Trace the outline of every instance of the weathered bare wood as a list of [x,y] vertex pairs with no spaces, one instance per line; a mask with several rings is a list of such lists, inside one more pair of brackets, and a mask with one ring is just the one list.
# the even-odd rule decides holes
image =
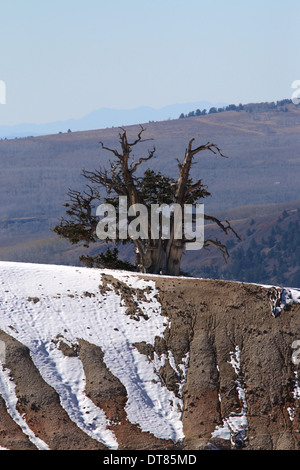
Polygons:
[[[119,139],[120,149],[111,148],[100,142],[103,149],[111,153],[116,157],[114,161],[110,163],[110,169],[102,169],[91,171],[83,170],[83,175],[89,182],[87,189],[82,193],[70,190],[69,195],[71,200],[70,215],[79,221],[77,225],[72,221],[63,220],[58,233],[63,233],[64,223],[66,230],[66,236],[70,238],[68,231],[76,226],[77,235],[72,238],[76,239],[81,236],[85,241],[95,241],[92,232],[95,228],[96,220],[92,213],[93,204],[100,199],[100,193],[90,184],[94,184],[104,187],[108,195],[107,200],[116,201],[115,196],[127,196],[128,208],[136,204],[146,204],[150,201],[144,201],[139,188],[143,179],[136,176],[136,171],[140,166],[154,157],[155,147],[149,151],[147,156],[142,156],[136,161],[129,159],[134,146],[153,139],[143,139],[144,128],[140,125],[140,129],[135,140],[128,142],[127,132],[125,128],[120,128]],[[179,275],[182,255],[186,245],[189,241],[184,238],[176,239],[175,217],[170,218],[170,237],[166,241],[160,235],[158,239],[151,239],[151,220],[149,216],[148,221],[148,239],[131,240],[135,244],[138,269],[143,272],[160,273]],[[190,178],[191,166],[195,163],[194,159],[199,153],[207,150],[216,155],[227,158],[216,144],[210,142],[193,147],[196,138],[191,138],[188,143],[182,163],[177,158],[179,171],[177,181],[165,179],[173,188],[169,193],[169,197],[173,199],[172,203],[179,204],[182,209],[182,227],[184,223],[184,204],[192,199],[209,195],[207,188],[200,179],[193,184]],[[204,214],[205,219],[217,224],[224,233],[231,232],[240,238],[227,220],[223,222],[215,217]],[[212,246],[220,250],[226,260],[229,255],[226,246],[218,240],[204,240],[204,248]]]

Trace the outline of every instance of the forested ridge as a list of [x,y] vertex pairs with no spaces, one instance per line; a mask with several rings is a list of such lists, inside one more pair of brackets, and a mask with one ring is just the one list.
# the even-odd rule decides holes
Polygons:
[[[233,238],[226,243],[231,256],[227,264],[222,262],[220,258],[206,256],[206,261],[203,260],[204,253],[199,254],[197,275],[209,278],[233,280],[244,282],[260,283],[282,285],[287,285],[296,287],[300,285],[300,209],[292,211],[284,211],[270,223],[270,219],[260,222],[253,219],[248,219],[248,228],[243,229],[242,242]],[[192,271],[196,273],[196,266]]]

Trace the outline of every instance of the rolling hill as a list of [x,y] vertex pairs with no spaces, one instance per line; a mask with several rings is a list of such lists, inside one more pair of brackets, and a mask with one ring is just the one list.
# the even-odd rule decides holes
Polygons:
[[54,134],[62,132],[63,133],[70,131],[74,132],[105,128],[115,126],[133,125],[140,122],[160,121],[177,118],[181,112],[188,112],[192,109],[201,108],[209,109],[213,106],[223,106],[224,103],[213,104],[205,101],[195,103],[185,103],[172,105],[157,109],[147,106],[131,109],[123,109],[101,108],[90,113],[78,119],[72,119],[41,124],[27,123],[12,125],[0,125],[0,138],[14,138]]
[[[275,282],[293,286],[299,286],[299,257],[294,248],[292,252],[288,248],[288,223],[297,223],[300,196],[299,191],[300,170],[299,159],[300,133],[300,108],[290,103],[285,106],[285,112],[267,107],[260,109],[253,106],[252,110],[229,111],[166,121],[145,123],[145,136],[153,141],[142,144],[140,148],[142,155],[155,145],[156,157],[151,163],[151,168],[176,177],[178,168],[176,158],[182,159],[188,140],[195,136],[198,142],[214,141],[229,158],[222,159],[212,155],[202,155],[193,169],[192,177],[196,180],[201,177],[213,195],[205,200],[205,211],[210,214],[217,214],[222,220],[229,219],[242,235],[242,241],[240,245],[228,239],[231,256],[227,267],[219,253],[199,251],[195,259],[185,258],[183,269],[191,275],[252,281],[254,274],[248,265],[244,270],[236,262],[233,267],[235,252],[242,247],[245,255],[251,240],[259,246],[259,251],[265,253],[266,272],[258,276],[257,282]],[[114,128],[75,132],[0,141],[0,160],[1,164],[0,185],[0,260],[66,264],[76,264],[82,249],[69,246],[50,231],[64,213],[67,189],[83,189],[85,182],[81,175],[82,168],[91,169],[106,165],[110,156],[100,148],[99,140],[112,147],[117,145],[119,130]],[[291,220],[280,223],[284,236],[276,235],[276,245],[283,259],[288,261],[287,269],[281,269],[277,261],[271,259],[273,247],[267,243],[285,209]],[[127,126],[128,135],[137,136],[139,125]],[[216,234],[215,227],[206,227],[208,233]],[[293,239],[293,247],[297,242]],[[256,259],[260,265],[262,260]]]

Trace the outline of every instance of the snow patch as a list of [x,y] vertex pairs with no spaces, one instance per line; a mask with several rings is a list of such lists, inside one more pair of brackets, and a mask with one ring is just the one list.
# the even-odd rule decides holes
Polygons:
[[24,417],[18,412],[17,407],[17,401],[18,401],[15,388],[15,385],[11,378],[9,369],[5,368],[3,364],[0,364],[0,384],[1,394],[4,400],[6,405],[7,411],[11,417],[19,426],[22,430],[24,434],[28,436],[31,442],[40,450],[49,450],[48,445],[35,435],[32,430],[28,426]]
[[[157,363],[151,362],[132,345],[137,342],[144,342],[154,345],[156,335],[162,337],[169,321],[166,317],[161,315],[161,307],[154,281],[150,279],[145,280],[136,275],[125,272],[66,266],[46,265],[27,263],[0,262],[0,321],[1,329],[28,347],[33,361],[46,382],[54,388],[60,396],[61,404],[72,420],[85,432],[111,449],[117,448],[117,442],[112,431],[108,429],[109,423],[103,411],[94,405],[85,395],[85,376],[81,362],[78,357],[67,357],[58,349],[56,340],[59,336],[67,345],[77,345],[79,337],[101,348],[106,365],[115,377],[119,379],[127,390],[128,399],[125,410],[129,421],[138,425],[144,432],[149,432],[162,439],[171,439],[176,442],[184,438],[180,409],[182,405],[180,398],[163,386],[156,372]],[[102,295],[99,288],[102,284],[101,273],[110,275],[134,289],[142,289],[146,300],[138,303],[144,315],[136,319],[126,314],[127,307],[123,303],[120,295],[115,292],[113,286]]]
[[[294,371],[295,378],[294,380],[294,384],[293,397],[295,401],[300,399],[300,388],[299,384],[298,375],[297,371]],[[289,414],[290,420],[293,421],[295,417],[295,406],[293,407],[288,407],[287,410]]]
[[271,309],[272,313],[275,318],[279,315],[284,308],[291,303],[300,303],[300,289],[295,289],[285,288],[270,286],[262,286],[269,288],[268,292],[268,296],[271,304]]
[[[245,391],[243,385],[242,385],[240,361],[241,359],[241,352],[239,346],[236,346],[234,352],[230,352],[230,361],[228,361],[234,369],[237,376],[237,380],[235,381],[239,398],[242,404],[242,408],[240,413],[231,413],[229,417],[223,419],[223,426],[217,426],[215,430],[212,434],[212,438],[218,438],[231,441],[233,445],[239,445],[243,446],[246,435],[246,430],[248,425],[247,414],[247,405]],[[219,399],[221,402],[221,396],[219,393]]]

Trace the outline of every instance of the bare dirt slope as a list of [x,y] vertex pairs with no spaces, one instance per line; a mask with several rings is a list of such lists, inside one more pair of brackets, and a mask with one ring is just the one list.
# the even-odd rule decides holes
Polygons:
[[[183,401],[182,418],[184,439],[178,441],[159,438],[130,422],[126,410],[128,395],[125,385],[109,370],[100,347],[80,337],[75,348],[60,340],[59,347],[66,357],[79,357],[84,369],[86,380],[85,394],[105,412],[118,443],[118,449],[214,449],[277,450],[300,449],[300,419],[298,375],[299,367],[295,360],[295,341],[300,340],[300,304],[292,302],[275,311],[272,301],[275,291],[263,286],[231,282],[185,278],[156,277],[144,276],[146,280],[154,280],[158,291],[162,315],[166,316],[169,322],[163,337],[157,335],[153,345],[140,340],[133,345],[140,353],[161,366],[157,371],[157,379]],[[36,437],[53,450],[74,449],[107,449],[104,445],[77,427],[62,407],[58,394],[42,377],[33,361],[29,349],[4,331],[0,331],[0,340],[6,343],[6,367],[10,370],[11,380],[15,385],[17,399],[16,408]],[[0,448],[15,449],[39,448],[8,412],[4,399],[0,397]],[[102,274],[102,296],[107,288],[119,293],[130,314],[139,324],[139,302],[143,301],[143,292],[135,290],[109,274]],[[181,367],[185,360],[187,366],[185,370]]]
[[[165,339],[176,357],[188,350],[190,355],[187,379],[183,392],[184,402],[183,420],[185,436],[184,444],[187,449],[207,448],[214,444],[218,447],[242,446],[246,449],[299,449],[300,442],[299,411],[294,395],[296,366],[292,360],[292,343],[300,337],[300,305],[290,304],[275,318],[271,312],[268,289],[253,285],[209,280],[191,280],[177,279],[173,281],[161,279],[157,281],[164,309],[170,318],[172,326]],[[221,426],[233,414],[240,415],[244,409],[247,420],[244,440],[237,431],[237,440],[232,431],[230,440],[211,439],[212,434],[217,426]],[[240,369],[238,374],[229,362],[237,347],[240,351]],[[238,392],[237,379],[245,394],[245,404]],[[294,410],[292,421],[288,410]]]

